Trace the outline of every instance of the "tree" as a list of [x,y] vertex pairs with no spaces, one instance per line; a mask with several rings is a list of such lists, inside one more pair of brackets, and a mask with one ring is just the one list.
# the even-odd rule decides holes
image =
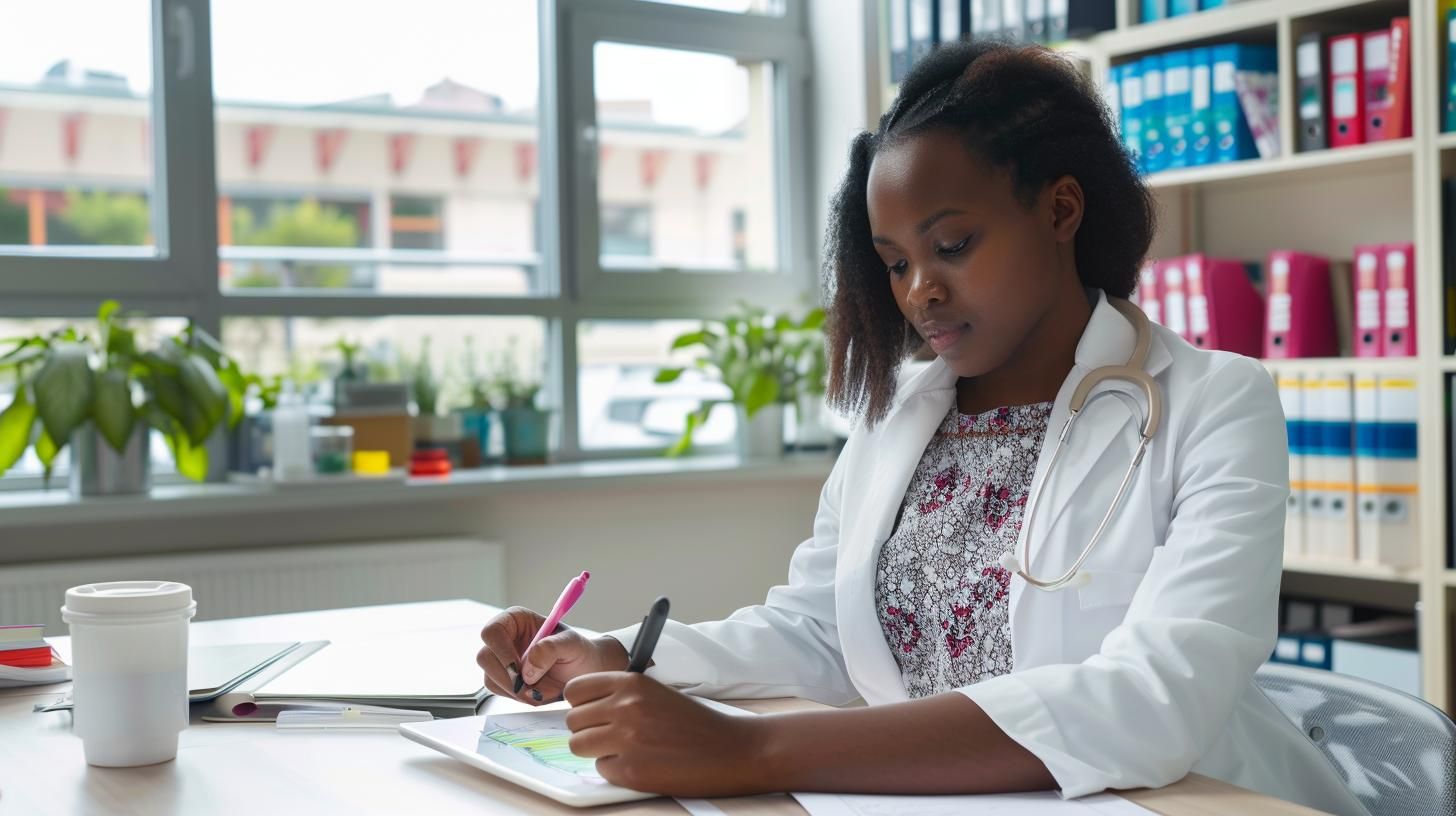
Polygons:
[[146,244],[150,230],[150,215],[149,204],[143,195],[128,193],[113,193],[102,191],[83,192],[72,190],[66,192],[66,208],[59,220],[61,225],[73,235],[66,236],[62,233],[53,243],[75,243],[89,245],[134,246]]
[[[234,241],[239,246],[352,248],[358,245],[359,234],[356,222],[333,207],[320,205],[316,200],[306,199],[292,205],[277,205],[270,210],[265,224],[257,226],[251,209],[235,208],[233,218]],[[235,287],[276,288],[285,285],[304,288],[347,288],[353,275],[348,265],[330,264],[301,265],[287,260],[284,267],[289,276],[287,281],[276,271],[255,263],[249,272],[234,280]]]
[[10,200],[10,191],[0,186],[0,245],[18,245],[28,243],[29,237],[28,227],[29,223],[28,210],[23,206]]

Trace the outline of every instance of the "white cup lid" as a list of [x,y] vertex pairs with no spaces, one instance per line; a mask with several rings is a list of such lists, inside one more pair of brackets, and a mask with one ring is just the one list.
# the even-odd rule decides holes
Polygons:
[[94,583],[67,589],[63,614],[102,615],[147,615],[189,611],[193,606],[191,586],[177,582],[147,580]]

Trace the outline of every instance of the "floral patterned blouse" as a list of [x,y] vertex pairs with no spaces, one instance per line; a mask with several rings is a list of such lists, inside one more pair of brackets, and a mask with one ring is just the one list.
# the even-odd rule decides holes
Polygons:
[[999,565],[999,556],[1015,547],[1052,404],[1048,402],[966,415],[953,406],[924,452],[905,497],[897,527],[881,549],[876,574],[875,603],[882,630],[897,661],[910,698],[919,698],[969,685],[1012,671],[1012,654],[1009,618],[1010,573]]

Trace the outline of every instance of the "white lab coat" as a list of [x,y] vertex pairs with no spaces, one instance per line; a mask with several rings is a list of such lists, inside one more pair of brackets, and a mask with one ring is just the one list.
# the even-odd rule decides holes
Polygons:
[[[1251,677],[1274,647],[1287,483],[1286,426],[1272,379],[1256,361],[1226,353],[1200,351],[1156,325],[1147,368],[1164,391],[1164,421],[1108,530],[1083,566],[1091,581],[1081,588],[1045,593],[1013,576],[1009,600],[1014,672],[959,689],[982,708],[1003,731],[1045,763],[1066,798],[1112,789],[1164,786],[1192,771],[1343,816],[1365,815],[1321,753],[1261,694]],[[913,473],[930,439],[955,400],[956,375],[938,359],[900,387],[888,418],[870,430],[855,429],[823,489],[811,538],[799,545],[790,562],[788,585],[771,588],[764,603],[739,610],[726,620],[689,625],[668,622],[648,675],[693,694],[723,698],[799,696],[837,705],[862,697],[870,705],[907,700],[902,678],[878,621],[873,599],[879,548],[889,537]],[[1098,293],[1098,302],[1076,350],[1075,365],[1056,398],[1034,480],[1037,511],[1030,572],[1040,577],[1059,575],[1073,562],[1108,507],[1134,450],[1144,399],[1132,384],[1112,380],[1093,391],[1121,391],[1088,401],[1053,477],[1042,482],[1074,387],[1092,368],[1126,362],[1134,341],[1133,326]],[[636,627],[611,633],[630,644]]]

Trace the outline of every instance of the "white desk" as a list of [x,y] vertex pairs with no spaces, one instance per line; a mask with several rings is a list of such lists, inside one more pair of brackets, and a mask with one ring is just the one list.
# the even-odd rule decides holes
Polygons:
[[[279,731],[270,723],[197,723],[182,733],[176,761],[141,768],[105,769],[86,766],[80,740],[72,734],[70,713],[33,714],[32,705],[51,700],[69,687],[0,690],[0,816],[123,814],[139,816],[250,816],[404,814],[491,816],[544,813],[683,814],[673,801],[662,799],[577,812],[480,772],[388,731]],[[369,633],[400,632],[486,621],[495,609],[469,601],[449,601],[194,623],[191,639],[197,645],[284,640],[343,639]],[[1126,797],[1167,816],[1211,816],[1215,814],[1306,816],[1313,811],[1194,775],[1163,790],[1127,792]],[[803,810],[785,796],[719,801],[729,816],[803,816]],[[765,712],[811,705],[782,699],[744,705]],[[490,700],[486,710],[510,710],[524,707],[507,700]]]

